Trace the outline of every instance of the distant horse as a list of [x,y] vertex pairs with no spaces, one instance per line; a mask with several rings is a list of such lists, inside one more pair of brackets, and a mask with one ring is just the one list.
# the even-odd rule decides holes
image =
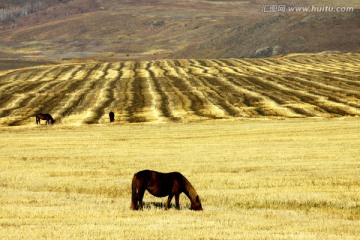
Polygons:
[[134,210],[143,209],[143,198],[145,190],[146,190],[151,194],[157,197],[163,197],[168,196],[167,202],[165,208],[167,210],[170,206],[170,202],[175,195],[176,209],[180,210],[179,201],[179,197],[181,193],[185,193],[186,196],[190,199],[191,203],[191,210],[203,210],[200,199],[197,193],[191,184],[182,174],[178,172],[164,173],[148,170],[144,170],[134,174],[132,181],[132,188],[131,209]]
[[40,120],[46,120],[46,124],[50,124],[48,123],[54,124],[55,121],[50,114],[37,114],[36,117],[36,124],[40,124]]
[[115,116],[114,112],[110,111],[112,112],[109,112],[109,114],[110,122],[114,122]]

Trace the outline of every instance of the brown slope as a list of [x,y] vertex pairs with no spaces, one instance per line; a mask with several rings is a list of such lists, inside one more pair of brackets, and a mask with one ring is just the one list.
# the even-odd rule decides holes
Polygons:
[[[280,1],[240,1],[188,0],[153,0],[149,1],[127,0],[88,0],[50,1],[48,7],[22,17],[17,18],[13,21],[0,23],[0,56],[19,56],[49,58],[77,58],[86,57],[146,59],[177,58],[202,58],[254,56],[257,50],[268,47],[276,47],[278,53],[300,52],[341,51],[359,51],[359,12],[341,14],[325,13],[304,14],[300,13],[276,15],[261,13],[263,5],[284,3]],[[335,6],[352,6],[357,7],[357,1],[330,0],[316,1],[288,1],[287,5],[298,6],[324,5]]]
[[95,56],[103,56],[125,57],[129,55],[133,58],[156,58],[171,57],[175,53],[192,44],[199,44],[240,22],[244,24],[266,17],[259,12],[260,6],[253,1],[228,1],[224,2],[214,1],[156,0],[152,1],[111,1],[73,0],[66,3],[59,3],[43,10],[18,19],[14,22],[0,24],[0,56],[16,55],[33,57],[37,56],[41,57],[64,58]]
[[190,58],[197,56],[202,56],[206,58],[241,57],[265,57],[280,54],[285,54],[294,52],[305,53],[313,53],[325,51],[356,52],[360,52],[360,10],[349,13],[314,13],[280,14],[251,25],[247,26],[240,25],[226,32],[198,45],[192,45],[176,55],[176,57]]

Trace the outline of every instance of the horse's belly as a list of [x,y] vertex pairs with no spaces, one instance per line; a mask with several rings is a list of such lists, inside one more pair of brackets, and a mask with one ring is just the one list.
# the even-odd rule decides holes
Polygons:
[[157,197],[164,197],[170,195],[170,192],[163,189],[160,189],[156,187],[149,187],[147,188],[148,192]]

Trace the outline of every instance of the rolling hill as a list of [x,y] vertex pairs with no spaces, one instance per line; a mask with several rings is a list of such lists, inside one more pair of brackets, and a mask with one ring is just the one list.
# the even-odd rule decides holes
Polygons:
[[270,58],[242,59],[208,59],[133,61],[99,62],[100,61],[43,65],[0,71],[0,125],[7,126],[35,124],[35,114],[41,112],[51,113],[59,124],[77,124],[108,123],[108,111],[114,111],[116,123],[143,122],[195,121],[209,119],[253,118],[291,118],[360,116],[360,54],[351,53],[343,54],[324,54],[294,54]]
[[239,26],[232,28],[222,35],[210,39],[199,44],[194,44],[189,46],[176,55],[178,57],[195,57],[199,55],[205,58],[222,58],[227,57],[236,58],[245,56],[250,57],[267,57],[280,54],[293,53],[316,53],[324,51],[338,51],[343,52],[360,51],[354,44],[360,46],[360,28],[359,24],[360,20],[360,12],[356,11],[351,13],[339,13],[333,14],[329,13],[291,14],[284,14],[275,16],[250,26]]
[[73,0],[69,1],[47,0],[20,0],[16,1],[4,1],[0,7],[0,21],[2,12],[4,16],[0,24],[0,57],[53,59],[66,58],[93,58],[109,60],[145,60],[191,58],[232,58],[260,56],[265,57],[278,54],[299,53],[315,53],[325,51],[360,52],[360,15],[358,1],[349,0],[323,1],[287,1],[287,6],[351,6],[355,11],[343,13],[332,12],[312,13],[302,12],[266,13],[262,12],[263,6],[271,4],[284,4],[281,1],[252,0],[248,1],[182,0],[120,0]]

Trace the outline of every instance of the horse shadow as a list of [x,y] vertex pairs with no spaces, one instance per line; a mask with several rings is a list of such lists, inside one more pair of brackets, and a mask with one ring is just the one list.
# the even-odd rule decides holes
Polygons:
[[[143,202],[143,205],[144,209],[149,209],[147,210],[156,209],[163,209],[161,210],[165,209],[166,205],[166,203],[162,202]],[[170,209],[176,209],[176,205],[171,203],[170,204],[169,210]],[[180,206],[180,209],[189,209],[189,206]]]
[[[166,205],[165,203],[161,202],[143,202],[143,207],[146,209],[164,209]],[[173,206],[172,205],[174,204],[172,204],[171,203],[171,207],[175,207]]]

